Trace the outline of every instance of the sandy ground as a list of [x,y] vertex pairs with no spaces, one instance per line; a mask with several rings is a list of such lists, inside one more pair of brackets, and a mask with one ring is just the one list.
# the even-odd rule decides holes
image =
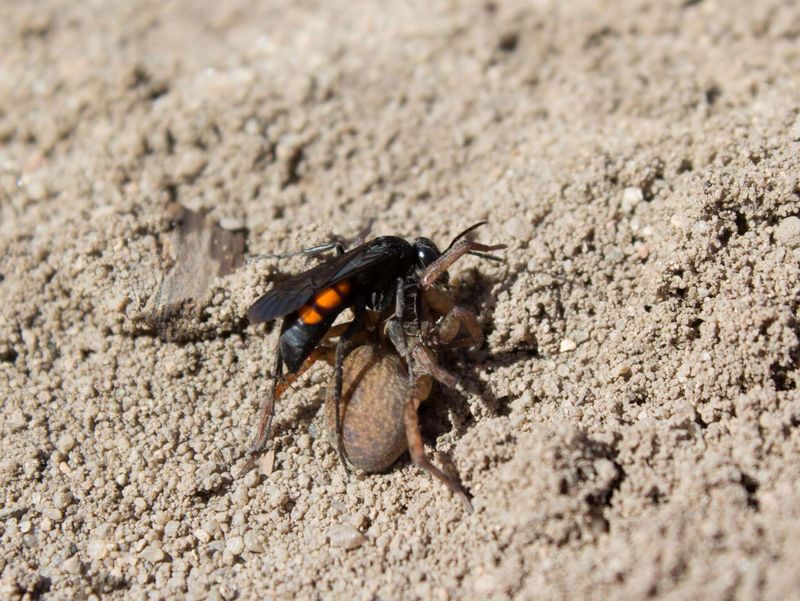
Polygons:
[[[0,433],[0,599],[800,599],[800,324],[800,7],[794,2],[614,2],[442,2],[148,2],[41,2],[0,5]],[[235,477],[268,383],[276,330],[243,322],[248,305],[275,281],[303,268],[301,259],[251,263],[217,279],[195,305],[169,314],[161,331],[146,319],[175,260],[167,208],[175,201],[244,234],[247,254],[283,252],[359,231],[372,218],[374,234],[427,235],[442,243],[476,220],[489,219],[479,239],[509,244],[504,265],[466,258],[451,271],[461,302],[478,310],[488,338],[483,349],[451,352],[442,360],[473,393],[437,390],[422,412],[423,433],[435,460],[460,474],[476,505],[472,516],[438,483],[403,459],[386,475],[346,474],[328,443],[321,406],[331,369],[321,365],[277,407],[274,449],[248,476]]]

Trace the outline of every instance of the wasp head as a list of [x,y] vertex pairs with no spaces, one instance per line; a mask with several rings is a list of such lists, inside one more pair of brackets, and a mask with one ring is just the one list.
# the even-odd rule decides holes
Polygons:
[[[423,272],[433,263],[442,256],[442,253],[433,241],[424,237],[419,237],[414,240],[413,244],[417,257],[417,266],[419,271]],[[438,280],[439,283],[446,283],[450,279],[446,271]]]

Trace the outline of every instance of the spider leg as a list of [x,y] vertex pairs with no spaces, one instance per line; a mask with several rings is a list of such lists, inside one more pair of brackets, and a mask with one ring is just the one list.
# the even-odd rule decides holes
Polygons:
[[446,474],[432,463],[427,457],[419,427],[417,408],[421,401],[418,397],[417,388],[418,378],[412,378],[413,383],[410,387],[408,398],[404,407],[404,412],[403,416],[410,457],[415,465],[427,471],[442,482],[455,494],[462,500],[468,512],[472,512],[473,508],[468,495],[458,479]]
[[[480,346],[484,340],[483,332],[478,322],[477,315],[469,309],[455,304],[451,297],[437,287],[433,287],[423,291],[425,302],[435,313],[443,316],[437,327],[436,334],[440,342],[452,346]],[[455,340],[463,326],[467,333],[467,337],[462,340]]]
[[420,287],[424,290],[430,288],[447,270],[451,265],[465,254],[476,251],[483,252],[490,252],[506,248],[505,244],[493,245],[487,245],[462,238],[456,242],[435,261],[427,267],[420,278]]
[[444,386],[461,392],[465,392],[458,378],[450,372],[439,365],[433,353],[422,344],[417,344],[412,348],[410,352],[412,360],[413,371],[420,375],[428,375]]
[[403,419],[410,456],[414,464],[430,473],[441,481],[454,493],[459,496],[469,512],[473,510],[468,495],[459,481],[449,476],[432,464],[425,453],[424,446],[419,428],[417,410],[419,405],[427,396],[430,390],[429,375],[446,386],[457,388],[459,384],[457,378],[439,366],[432,352],[419,342],[409,349],[401,319],[397,315],[402,316],[402,302],[398,292],[398,304],[395,316],[386,321],[386,334],[397,351],[405,360],[408,370],[408,397],[404,406]]

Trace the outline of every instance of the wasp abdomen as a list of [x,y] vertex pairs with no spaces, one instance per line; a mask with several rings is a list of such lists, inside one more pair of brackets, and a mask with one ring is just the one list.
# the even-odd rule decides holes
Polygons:
[[299,318],[305,325],[315,325],[323,322],[327,316],[331,314],[336,315],[347,306],[347,302],[352,286],[347,280],[338,283],[315,294],[311,301],[302,306],[298,311]]
[[342,281],[315,294],[313,298],[298,310],[296,319],[290,320],[290,324],[281,335],[280,340],[281,357],[291,373],[297,371],[309,354],[316,346],[342,311],[349,306],[349,298],[352,285],[347,281]]

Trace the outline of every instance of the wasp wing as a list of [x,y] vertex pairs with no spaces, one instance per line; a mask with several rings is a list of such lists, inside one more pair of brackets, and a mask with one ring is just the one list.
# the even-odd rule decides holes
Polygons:
[[279,283],[253,303],[248,312],[248,318],[251,323],[267,322],[284,316],[298,309],[308,302],[316,293],[372,267],[386,259],[386,244],[382,239],[378,238],[355,248],[339,256]]

